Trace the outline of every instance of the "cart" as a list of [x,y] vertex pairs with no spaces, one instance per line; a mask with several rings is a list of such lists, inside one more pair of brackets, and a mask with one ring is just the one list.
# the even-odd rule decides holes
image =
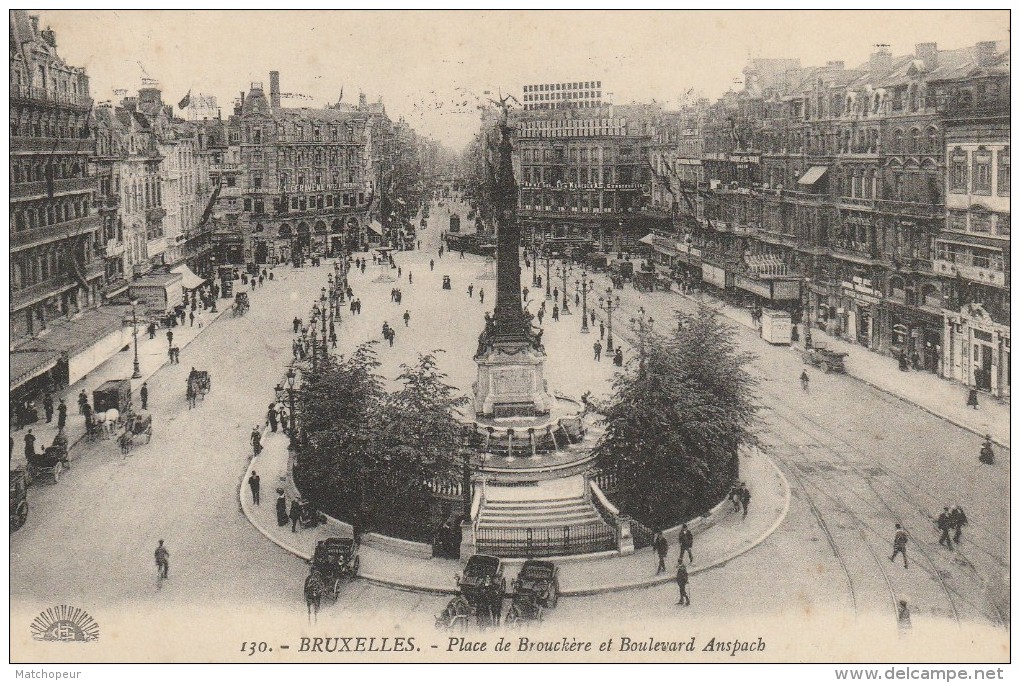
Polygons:
[[189,407],[193,408],[198,399],[204,399],[205,395],[211,390],[211,379],[208,371],[201,370],[197,370],[193,368],[190,372],[187,381],[186,396],[189,403]]
[[131,412],[132,402],[132,388],[130,379],[109,380],[93,391],[93,410],[94,414],[105,413],[112,409],[117,411],[122,415],[126,415]]
[[126,420],[125,429],[119,438],[120,445],[122,453],[126,455],[135,444],[144,441],[145,445],[151,441],[152,431],[152,416],[148,413],[139,413],[129,415]]
[[335,603],[338,598],[342,585],[347,581],[352,580],[357,576],[360,565],[360,560],[357,543],[351,538],[331,537],[317,543],[311,563],[312,567],[311,573],[317,573],[321,579],[326,593]]
[[28,459],[27,465],[28,469],[28,478],[34,480],[44,475],[52,477],[53,483],[57,483],[63,470],[69,468],[67,441],[61,432],[54,440],[53,444],[40,453]]
[[235,295],[235,302],[233,310],[233,317],[244,316],[250,307],[248,292],[237,292]]
[[839,352],[828,349],[823,346],[816,345],[809,349],[803,352],[802,357],[805,363],[818,367],[825,373],[833,372],[842,373],[846,371],[845,364],[846,352]]

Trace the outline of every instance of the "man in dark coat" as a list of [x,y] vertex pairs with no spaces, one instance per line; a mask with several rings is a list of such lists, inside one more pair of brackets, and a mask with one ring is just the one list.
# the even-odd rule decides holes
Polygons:
[[275,406],[272,402],[269,406],[267,413],[267,418],[270,428],[273,433],[277,433],[277,424],[278,426],[277,414]]
[[665,560],[668,553],[668,543],[660,530],[656,532],[651,545],[658,555],[658,562],[656,574],[666,571]]
[[59,402],[57,410],[58,414],[58,430],[63,430],[66,425],[67,413],[67,407],[65,402],[62,397]]
[[939,516],[936,522],[936,527],[940,530],[941,534],[939,540],[939,544],[947,547],[951,550],[953,546],[950,534],[952,527],[949,508],[945,506],[943,511]]
[[140,395],[141,405],[143,410],[147,410],[148,392],[147,383],[143,381],[143,384],[140,390]]
[[743,509],[743,518],[746,518],[748,511],[749,504],[751,500],[751,495],[749,490],[746,485],[742,486],[740,502]]
[[961,542],[962,532],[962,527],[968,523],[968,520],[961,506],[957,505],[950,512],[950,519],[954,534],[953,541],[958,544]]
[[296,532],[296,527],[300,519],[300,506],[297,499],[291,500],[290,510],[290,514],[289,514],[292,525],[292,532]]
[[895,557],[899,554],[903,555],[904,569],[908,568],[908,564],[906,548],[908,537],[906,531],[902,528],[900,524],[896,524],[893,546],[893,553],[889,561],[895,561]]
[[686,524],[683,524],[680,531],[679,536],[680,558],[682,562],[685,551],[688,555],[688,560],[693,563],[692,549],[693,545],[693,534],[688,528]]
[[53,407],[53,400],[50,394],[46,393],[43,400],[43,405],[47,423],[50,423],[52,420],[54,405]]
[[594,360],[597,362],[601,360],[602,346],[600,342],[597,339],[593,345],[594,355]]
[[288,523],[287,505],[286,498],[282,488],[277,490],[278,496],[276,503],[276,511],[278,526],[284,526]]
[[84,407],[88,401],[87,393],[83,390],[81,390],[78,396],[79,413],[84,415]]
[[260,477],[254,469],[249,478],[248,483],[251,490],[253,502],[256,505],[260,505]]
[[30,428],[24,438],[24,450],[26,459],[31,460],[35,458],[35,444],[36,438],[33,434]]
[[262,450],[261,439],[261,434],[257,425],[255,425],[250,436],[250,441],[252,445],[254,455],[259,456]]
[[687,590],[689,579],[688,571],[681,556],[677,566],[676,582],[679,590],[680,596],[677,604],[690,606],[690,599]]

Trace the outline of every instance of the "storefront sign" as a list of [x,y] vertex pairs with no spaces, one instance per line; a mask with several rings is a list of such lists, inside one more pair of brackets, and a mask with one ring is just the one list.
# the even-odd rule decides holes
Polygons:
[[772,281],[773,298],[776,300],[800,300],[800,281],[785,281]]
[[769,282],[757,280],[738,274],[734,276],[734,285],[738,288],[757,294],[768,299],[772,299],[772,292]]

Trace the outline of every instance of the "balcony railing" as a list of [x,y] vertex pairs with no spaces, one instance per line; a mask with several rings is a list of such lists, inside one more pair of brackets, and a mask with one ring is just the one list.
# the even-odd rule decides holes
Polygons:
[[[53,195],[76,192],[94,191],[98,189],[97,178],[91,177],[53,180]],[[10,196],[12,200],[44,197],[49,194],[49,184],[46,180],[17,184],[11,187]]]
[[74,286],[76,282],[67,274],[61,274],[54,277],[32,285],[11,291],[10,311],[17,311],[45,298],[58,294]]
[[940,203],[936,204],[926,202],[922,202],[891,200],[876,200],[876,208],[880,211],[884,212],[928,218],[933,218],[943,215],[944,205]]
[[94,140],[83,138],[30,137],[26,136],[10,136],[10,142],[12,155],[21,152],[42,152],[58,154],[93,154],[95,147]]
[[1006,277],[1003,271],[984,267],[976,266],[972,264],[950,261],[942,259],[935,259],[933,263],[933,272],[951,277],[959,276],[968,280],[998,287],[1006,287]]
[[10,251],[18,251],[50,242],[73,237],[100,229],[100,220],[98,214],[84,217],[47,226],[18,231],[12,231],[10,235]]
[[26,85],[10,85],[10,98],[12,102],[21,101],[27,101],[74,107],[84,109],[90,109],[93,102],[91,98],[76,93],[58,92],[51,89]]

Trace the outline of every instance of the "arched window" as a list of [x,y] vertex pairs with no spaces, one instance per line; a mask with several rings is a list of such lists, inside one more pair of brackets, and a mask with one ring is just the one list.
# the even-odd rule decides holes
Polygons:
[[899,154],[904,152],[903,140],[904,138],[902,130],[896,129],[893,134],[892,148],[891,152]]
[[910,132],[910,152],[914,154],[920,153],[922,151],[921,140],[921,134],[918,128],[913,128]]

